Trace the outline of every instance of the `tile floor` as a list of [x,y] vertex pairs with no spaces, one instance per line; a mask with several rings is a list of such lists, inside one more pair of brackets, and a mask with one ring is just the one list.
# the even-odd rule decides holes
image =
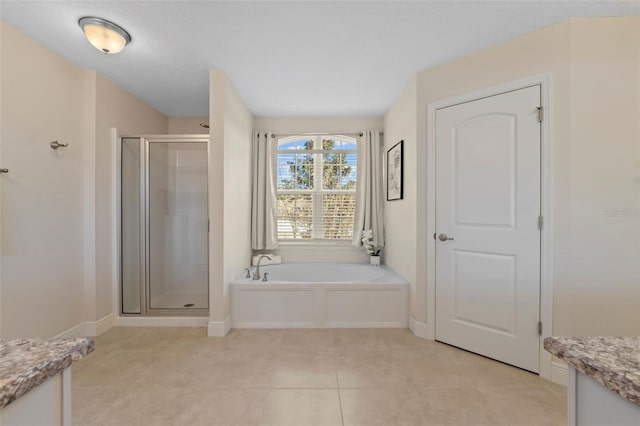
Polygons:
[[390,426],[397,425],[566,425],[564,388],[524,371],[439,343],[416,338],[407,329],[344,329],[234,330],[226,338],[207,338],[203,328],[138,328],[124,327],[112,329],[96,339],[96,351],[73,367],[73,424],[78,425],[144,425],[163,426],[236,425],[240,426],[261,425],[325,426],[336,425]]

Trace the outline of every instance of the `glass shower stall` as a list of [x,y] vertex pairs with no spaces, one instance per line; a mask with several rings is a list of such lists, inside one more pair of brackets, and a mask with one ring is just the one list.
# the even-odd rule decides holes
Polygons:
[[208,135],[174,136],[122,137],[120,143],[120,289],[121,314],[126,315],[207,315],[209,306],[208,261]]

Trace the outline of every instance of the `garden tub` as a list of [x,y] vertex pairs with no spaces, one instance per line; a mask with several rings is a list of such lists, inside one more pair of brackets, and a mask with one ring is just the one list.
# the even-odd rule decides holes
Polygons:
[[[337,263],[290,263],[286,264],[261,266],[260,274],[269,273],[267,282],[245,278],[246,272],[231,283],[231,319],[233,328],[351,328],[368,327],[406,328],[408,324],[409,286],[407,281],[388,267]],[[251,268],[252,274],[256,268]]]

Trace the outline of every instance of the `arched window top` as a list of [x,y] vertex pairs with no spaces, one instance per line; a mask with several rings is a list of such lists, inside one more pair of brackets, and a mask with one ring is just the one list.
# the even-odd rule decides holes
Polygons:
[[332,151],[337,150],[355,151],[357,148],[357,139],[353,137],[341,135],[332,135],[304,136],[297,135],[295,136],[289,136],[278,139],[278,150],[328,150]]
[[292,136],[278,139],[278,149],[283,150],[308,150],[313,149],[314,141],[315,138],[311,137]]
[[322,137],[322,150],[357,150],[356,139],[349,137],[341,136],[331,136],[327,137]]

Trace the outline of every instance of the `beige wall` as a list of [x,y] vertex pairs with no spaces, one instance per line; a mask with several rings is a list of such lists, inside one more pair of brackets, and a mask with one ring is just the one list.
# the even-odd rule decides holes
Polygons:
[[306,117],[284,118],[272,118],[256,117],[255,122],[255,129],[261,131],[271,131],[277,133],[308,133],[317,132],[326,133],[357,132],[372,129],[382,129],[383,123],[382,117]]
[[[255,118],[255,130],[286,134],[297,133],[354,133],[372,129],[383,129],[383,118],[369,117],[312,117],[308,118]],[[368,256],[362,248],[356,248],[348,244],[344,245],[332,245],[328,247],[324,245],[298,245],[294,243],[286,244],[281,244],[279,250],[270,251],[282,256],[284,262],[330,262],[363,263],[368,262]]]
[[556,282],[557,294],[554,314],[557,319],[554,329],[563,334],[614,335],[640,335],[640,268],[637,263],[640,256],[640,134],[637,127],[640,120],[640,42],[640,17],[606,19],[572,19],[571,24],[570,74],[570,108],[569,117],[570,145],[568,162],[558,165],[569,170],[570,205],[564,206],[569,217],[569,257],[558,264],[567,268],[566,276]]
[[[417,142],[417,78],[413,77],[387,114],[384,119],[384,127],[385,135],[384,144],[385,162],[386,160],[386,151],[403,139],[404,159],[403,163],[404,175],[403,200],[385,201],[385,247],[384,262],[410,282],[410,312],[416,312],[416,276],[417,260],[415,251],[418,239],[416,231],[417,194],[418,188],[416,176],[417,162],[416,150]],[[423,185],[420,190],[425,190]]]
[[254,119],[236,90],[222,71],[215,70],[210,72],[210,111],[211,135],[209,169],[211,230],[210,235],[210,320],[219,323],[230,315],[229,294],[229,283],[240,274],[250,261],[251,251],[250,223],[251,203],[251,148]]
[[[11,173],[0,175],[1,191],[0,291],[1,295],[0,337],[50,337],[83,321],[84,312],[83,293],[84,274],[83,229],[83,186],[85,123],[84,92],[86,73],[6,24],[0,22],[1,102],[0,144],[1,150],[0,167],[7,167]],[[48,145],[54,139],[70,145],[54,152]]]
[[168,122],[168,134],[208,134],[209,130],[200,126],[200,123],[209,124],[209,117],[206,116],[202,117],[169,117]]
[[[2,81],[1,166],[12,169],[10,174],[1,178],[2,231],[0,270],[1,318],[0,333],[2,337],[49,337],[87,321],[94,321],[116,311],[114,304],[115,277],[113,273],[113,143],[110,129],[115,126],[121,134],[167,133],[168,118],[95,72],[82,70],[6,24],[2,22]],[[52,151],[47,144],[54,139],[70,144],[68,148]]]
[[[553,97],[551,109],[553,128],[555,176],[554,205],[559,212],[565,209],[567,189],[565,180],[561,176],[564,170],[560,165],[564,163],[567,156],[568,112],[569,86],[568,88],[570,22],[566,21],[520,37],[480,52],[434,68],[426,70],[418,74],[418,138],[420,142],[413,152],[418,160],[418,182],[426,182],[426,144],[427,126],[426,111],[429,103],[455,96],[515,81],[548,72],[552,74],[553,82]],[[413,314],[418,321],[426,322],[426,264],[420,259],[426,259],[426,232],[419,232],[422,237],[416,246],[417,260],[417,292],[416,310]],[[564,240],[562,233],[567,226],[566,218],[556,214],[555,219],[555,254],[561,256],[565,249],[561,244]],[[417,193],[418,225],[426,224],[426,187]]]
[[[417,166],[414,173],[405,175],[406,181],[417,180],[418,191],[408,195],[415,198],[417,221],[414,229],[418,236],[415,246],[408,246],[400,255],[412,256],[416,252],[416,299],[411,305],[411,314],[417,321],[426,322],[426,207],[426,165],[427,105],[433,102],[544,73],[552,75],[552,102],[548,118],[552,120],[553,160],[553,228],[554,334],[602,334],[615,335],[640,333],[640,324],[637,307],[640,303],[639,271],[636,264],[640,254],[640,216],[611,217],[604,214],[611,209],[638,209],[638,159],[640,100],[639,80],[640,52],[639,46],[640,18],[616,18],[572,19],[523,36],[480,52],[419,73],[417,77],[417,141],[405,145],[405,158],[416,158]],[[400,126],[399,122],[408,118],[396,112],[407,104],[404,93],[387,115],[385,126]],[[402,213],[387,209],[387,224],[402,219]]]
[[111,129],[116,128],[119,135],[164,134],[168,132],[168,117],[149,106],[100,74],[96,74],[95,127],[95,246],[96,266],[95,270],[96,290],[96,317],[89,320],[97,320],[113,312],[117,312],[117,307],[113,305],[114,296],[113,291],[116,280],[113,269],[113,219],[114,203],[112,198],[114,190],[113,186],[115,169],[113,164],[115,152],[111,135]]

